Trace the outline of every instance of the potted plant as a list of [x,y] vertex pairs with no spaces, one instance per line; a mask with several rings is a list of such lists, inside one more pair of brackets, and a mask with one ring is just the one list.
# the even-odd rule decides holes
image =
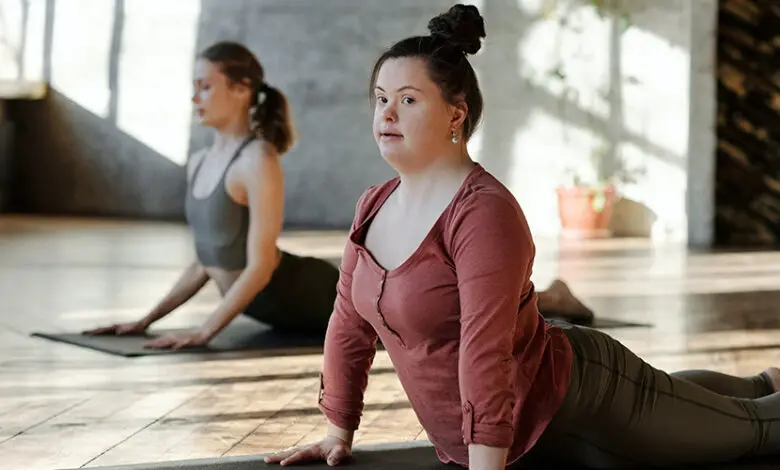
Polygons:
[[618,199],[616,188],[611,179],[603,176],[601,170],[604,166],[604,160],[609,156],[609,145],[604,141],[591,152],[591,163],[596,176],[589,179],[584,177],[582,173],[571,167],[567,168],[564,173],[565,181],[556,188],[558,207],[558,212],[563,236],[579,238],[603,238],[611,236],[610,223],[614,206]]

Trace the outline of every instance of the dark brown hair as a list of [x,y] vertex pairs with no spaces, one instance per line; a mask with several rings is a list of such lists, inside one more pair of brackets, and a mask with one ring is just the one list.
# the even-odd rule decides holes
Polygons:
[[486,37],[484,21],[477,8],[472,5],[456,4],[446,12],[435,17],[428,23],[429,36],[415,36],[404,39],[393,45],[380,56],[374,66],[370,82],[370,91],[372,99],[378,73],[385,61],[396,58],[417,57],[426,60],[429,76],[439,87],[445,100],[452,105],[463,99],[468,106],[468,114],[464,124],[463,134],[466,141],[471,137],[481,118],[483,107],[483,100],[476,75],[466,56],[478,52],[481,47],[481,39]]
[[296,134],[292,120],[287,99],[282,92],[266,83],[264,71],[259,61],[249,49],[239,43],[224,41],[212,45],[203,51],[198,57],[217,65],[222,73],[234,84],[243,84],[250,87],[253,92],[250,104],[253,109],[251,119],[255,131],[267,141],[275,146],[277,151],[282,154],[288,151],[296,139]]

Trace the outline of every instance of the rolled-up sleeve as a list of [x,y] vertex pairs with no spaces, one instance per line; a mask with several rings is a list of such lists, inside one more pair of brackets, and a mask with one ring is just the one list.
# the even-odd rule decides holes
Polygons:
[[[359,426],[364,404],[364,395],[368,381],[368,375],[376,353],[377,334],[371,325],[358,314],[352,302],[352,274],[358,259],[358,255],[351,243],[347,242],[342,259],[334,309],[329,322],[324,345],[324,355],[318,400],[318,407],[330,422],[343,429],[354,431]],[[355,219],[357,221],[362,210],[363,196],[357,205]],[[354,221],[352,231],[356,226]]]
[[506,448],[514,441],[513,410],[517,400],[515,382],[511,375],[515,332],[519,310],[527,287],[535,251],[528,226],[520,209],[504,196],[489,193],[465,200],[453,221],[452,255],[458,279],[459,296],[461,308],[461,327],[459,357],[459,384],[462,404],[464,443]]

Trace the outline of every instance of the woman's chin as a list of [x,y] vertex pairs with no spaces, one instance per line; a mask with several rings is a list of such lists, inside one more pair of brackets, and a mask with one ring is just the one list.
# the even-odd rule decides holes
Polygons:
[[403,161],[403,153],[398,151],[394,149],[384,149],[380,148],[380,154],[385,161],[390,164],[393,165],[402,161]]
[[206,113],[196,113],[194,117],[194,122],[203,127],[217,128],[221,127],[224,123],[224,119],[215,118]]
[[416,166],[411,155],[407,152],[383,152],[382,157],[397,173],[404,173],[412,171]]

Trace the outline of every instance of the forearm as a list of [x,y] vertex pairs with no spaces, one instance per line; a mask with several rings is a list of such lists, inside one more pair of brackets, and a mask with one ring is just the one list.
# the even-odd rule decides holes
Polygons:
[[143,321],[150,324],[164,317],[194,296],[208,282],[209,278],[204,268],[200,263],[196,261],[189,266],[179,278],[169,292],[150,312]]
[[475,444],[468,445],[469,457],[469,470],[503,470],[506,466],[508,448],[491,447]]
[[242,272],[227,292],[222,301],[214,313],[207,321],[201,329],[204,335],[207,339],[211,339],[223,329],[239,314],[243,311],[246,307],[269,282],[273,271],[271,268],[261,267],[254,268],[250,266]]

